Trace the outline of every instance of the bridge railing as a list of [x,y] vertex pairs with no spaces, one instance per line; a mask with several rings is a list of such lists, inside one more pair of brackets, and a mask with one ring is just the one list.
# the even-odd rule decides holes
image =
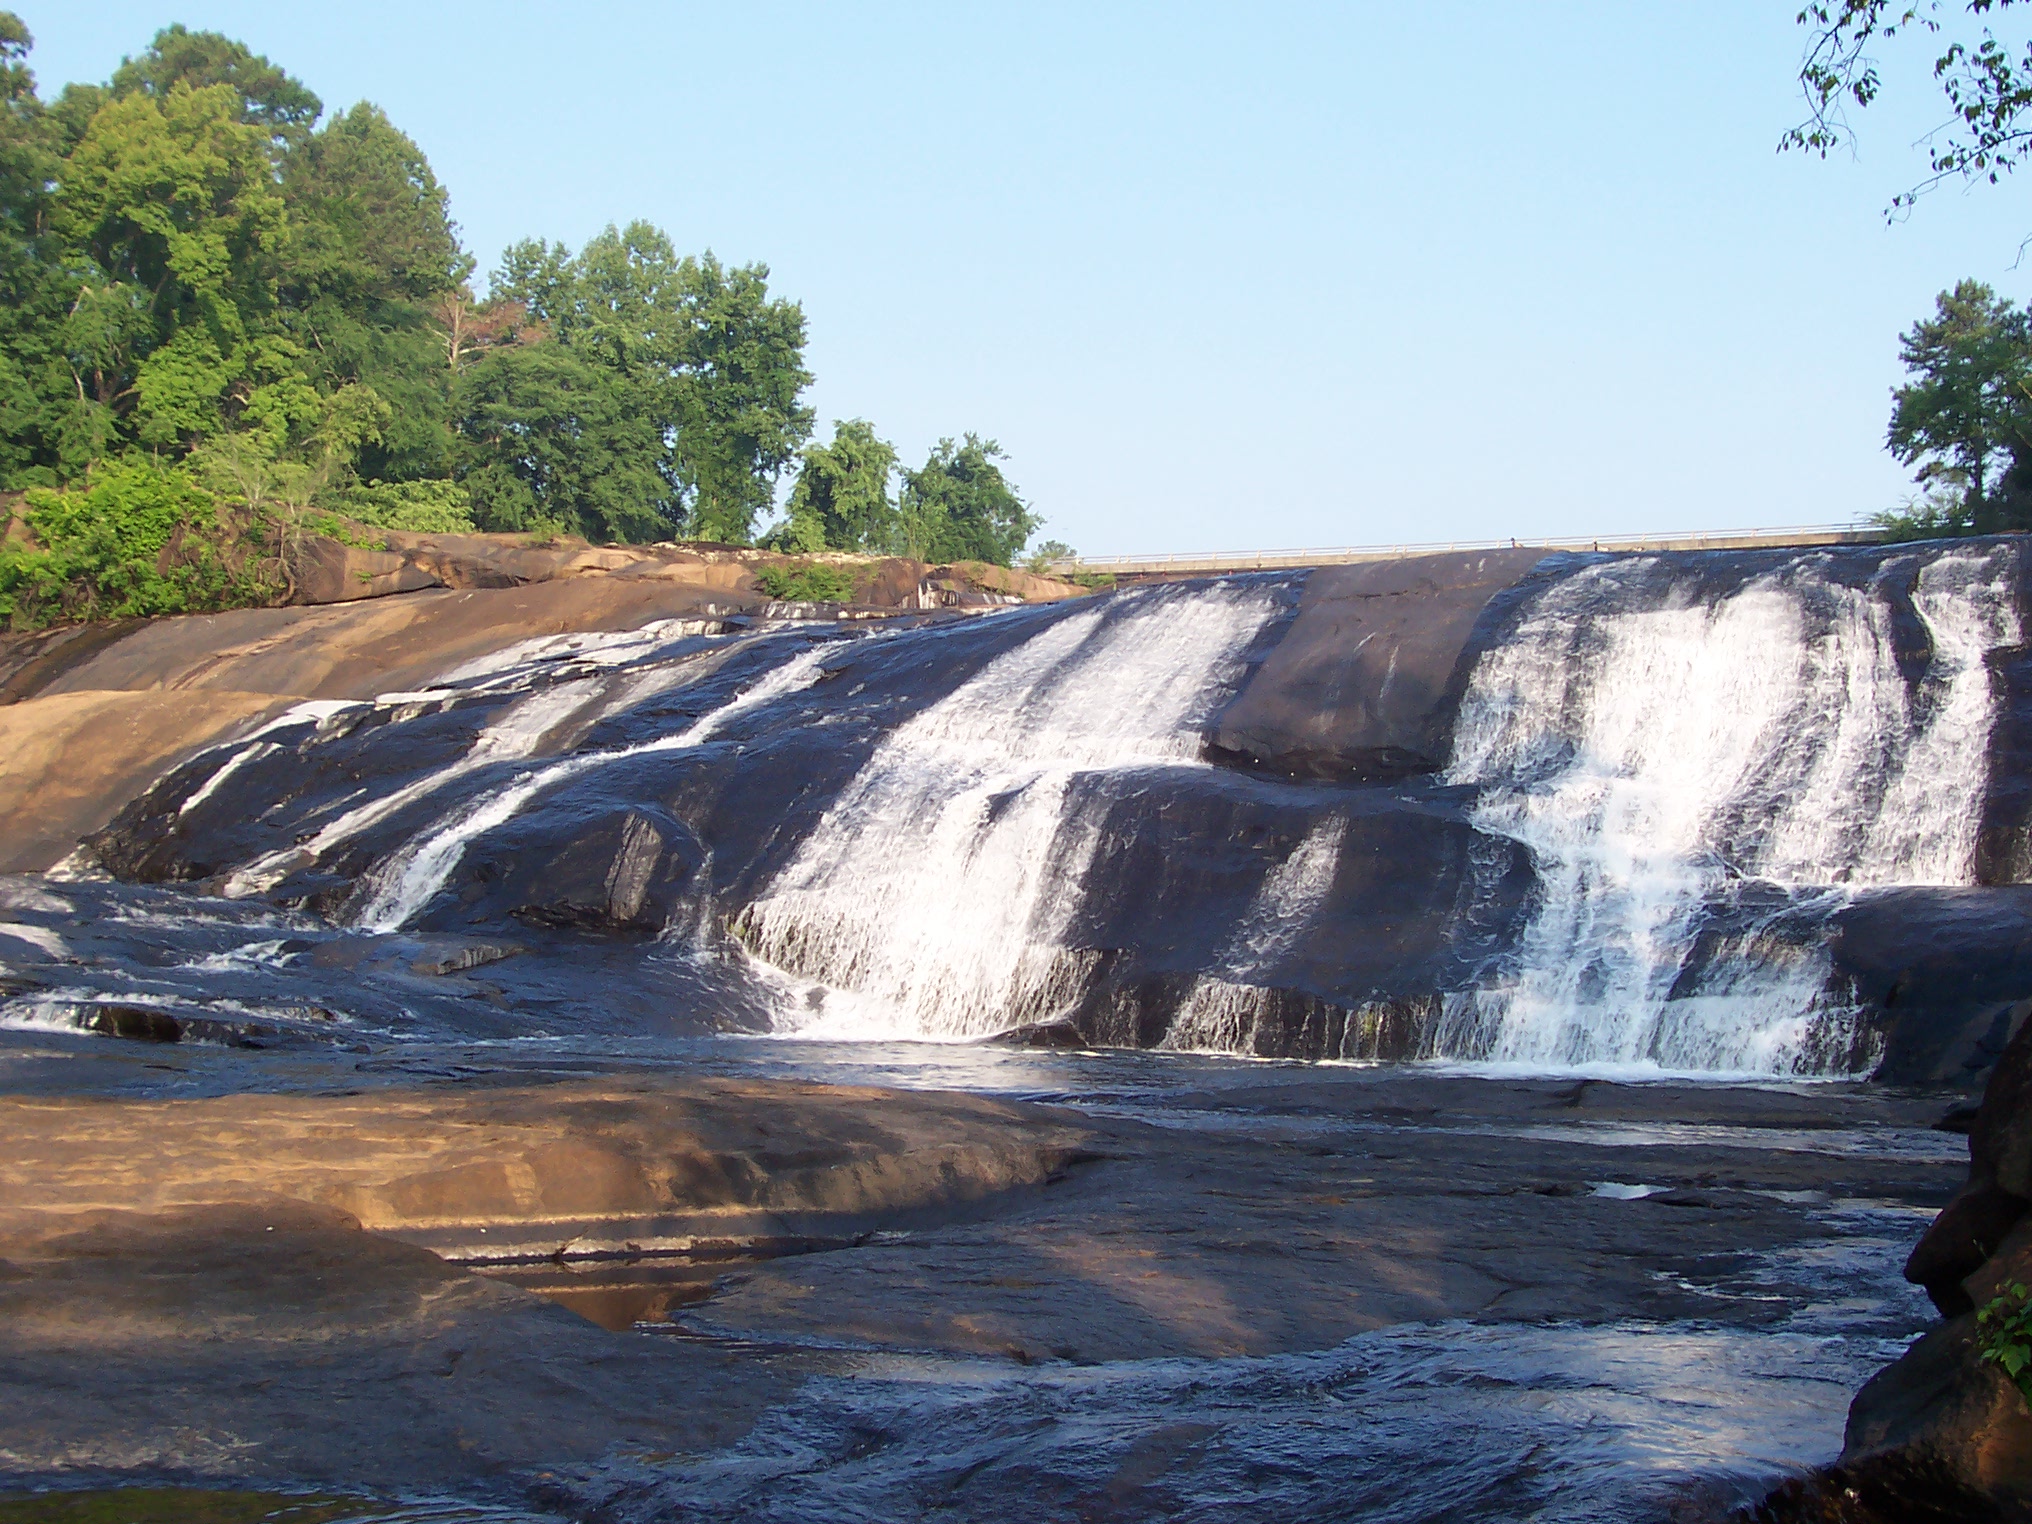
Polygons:
[[1047,571],[1116,573],[1277,569],[1395,559],[1431,554],[1520,548],[1553,551],[1643,551],[1774,548],[1876,543],[1883,532],[1874,526],[1832,525],[1622,536],[1593,536],[1404,542],[1398,544],[1266,551],[1070,557],[1047,562]]

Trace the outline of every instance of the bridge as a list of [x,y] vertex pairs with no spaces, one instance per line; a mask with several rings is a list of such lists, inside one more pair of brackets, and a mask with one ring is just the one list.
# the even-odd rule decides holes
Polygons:
[[1790,527],[1625,536],[1466,540],[1272,551],[1069,557],[1046,563],[1050,573],[1193,574],[1308,567],[1398,559],[1430,554],[1518,548],[1579,552],[1622,552],[1796,548],[1878,543],[1883,532],[1874,526],[1794,526]]

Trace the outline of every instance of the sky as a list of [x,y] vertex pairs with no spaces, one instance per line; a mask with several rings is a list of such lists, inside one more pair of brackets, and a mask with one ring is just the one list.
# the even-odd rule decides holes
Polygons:
[[1663,3],[1180,4],[601,4],[12,0],[38,41],[31,62],[47,95],[68,80],[100,81],[169,21],[233,35],[303,79],[332,110],[371,99],[428,154],[482,272],[518,237],[583,241],[609,222],[654,221],[683,249],[769,265],[771,290],[804,304],[821,437],[837,418],[866,417],[913,462],[942,437],[972,430],[1001,442],[1010,476],[1056,537],[1091,555],[1369,545],[1850,523],[1900,503],[1913,486],[1882,446],[1901,333],[1956,279],[1978,277],[2017,301],[2032,297],[2032,180],[1937,191],[1890,225],[1884,207],[1924,169],[1917,141],[1945,115],[1920,52],[1885,47],[1886,98],[1856,118],[1858,150],[1825,160],[1773,150],[1802,114],[1796,0]]

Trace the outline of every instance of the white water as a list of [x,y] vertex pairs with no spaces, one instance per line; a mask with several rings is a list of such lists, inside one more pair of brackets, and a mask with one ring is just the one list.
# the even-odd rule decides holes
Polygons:
[[1211,972],[1198,977],[1159,1045],[1168,1051],[1253,1052],[1256,1025],[1267,1015],[1275,992],[1259,981],[1272,977],[1318,916],[1333,883],[1346,830],[1346,819],[1331,815],[1315,826],[1265,879]]
[[1507,641],[1480,659],[1461,709],[1448,781],[1481,786],[1476,823],[1530,847],[1544,896],[1509,980],[1450,1002],[1444,1047],[1452,1054],[1549,1067],[1654,1065],[1663,1069],[1783,1073],[1818,1070],[1847,1045],[1846,1012],[1824,1005],[1825,957],[1803,953],[1763,956],[1750,936],[1709,986],[1670,1000],[1706,907],[1742,878],[1795,887],[1971,883],[1992,706],[1984,653],[2018,639],[2006,551],[1994,548],[1944,553],[1920,573],[1915,604],[1932,637],[1932,663],[1915,694],[1896,667],[1886,597],[1829,583],[1814,559],[1791,564],[1711,604],[1642,594],[1647,563],[1624,560],[1585,569],[1550,586]]
[[[231,873],[220,890],[229,899],[257,896],[417,800],[444,789],[458,779],[487,766],[528,757],[599,695],[595,684],[582,679],[540,689],[511,705],[499,718],[483,729],[464,756],[446,767],[375,798],[331,820],[306,841],[267,854]],[[216,787],[223,777],[250,759],[244,752],[230,761],[192,799],[192,804]]]
[[[535,797],[560,784],[600,768],[645,755],[686,749],[703,743],[734,717],[816,682],[822,674],[823,649],[801,652],[680,732],[631,747],[577,755],[537,767],[467,803],[378,865],[365,883],[365,902],[356,919],[363,930],[396,931],[413,919],[446,883],[473,840],[513,819]],[[499,751],[484,760],[499,761],[508,753]]]
[[1068,615],[1047,627],[887,736],[782,872],[742,917],[740,931],[757,957],[829,985],[816,1007],[785,1018],[800,1034],[830,1037],[964,1039],[1051,1015],[1079,994],[1088,963],[1065,939],[1100,838],[1102,809],[1081,809],[1082,784],[1093,775],[1200,766],[1201,727],[1239,677],[1242,654],[1273,612],[1274,596],[1261,588],[1218,584],[1186,593],[1143,594]]

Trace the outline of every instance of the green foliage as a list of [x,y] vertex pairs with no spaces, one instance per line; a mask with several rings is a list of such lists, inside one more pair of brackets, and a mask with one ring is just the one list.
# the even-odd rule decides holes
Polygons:
[[1846,107],[1868,108],[1883,88],[1871,45],[1917,32],[1937,38],[1932,73],[1948,103],[1951,124],[1927,136],[1929,177],[1894,198],[1886,214],[1893,217],[1911,208],[1919,195],[1951,177],[1994,184],[2032,152],[2032,131],[2021,124],[2032,101],[2032,44],[2019,56],[1991,34],[1985,18],[2020,0],[1965,0],[1959,37],[1939,18],[1940,0],[1922,6],[1912,0],[1809,0],[1796,19],[1814,31],[1799,77],[1810,108],[1810,118],[1781,137],[1780,149],[1798,148],[1824,155],[1854,138],[1845,116]]
[[363,102],[305,139],[284,163],[283,192],[292,227],[292,247],[280,277],[281,325],[297,341],[311,382],[323,391],[355,383],[369,386],[392,407],[391,423],[359,460],[363,473],[389,480],[442,476],[449,467],[451,371],[436,307],[458,291],[472,268],[449,219],[448,199],[421,151],[376,108]]
[[789,570],[779,567],[763,567],[755,573],[757,584],[769,598],[781,600],[846,603],[853,600],[854,584],[851,575],[843,568],[821,564],[811,564]]
[[1937,298],[1936,313],[1901,336],[1901,357],[1913,378],[1895,392],[1886,445],[1901,462],[1912,467],[1928,495],[1920,503],[1879,519],[1896,534],[1985,533],[2032,526],[2032,372],[2032,318],[1981,283],[1967,279]]
[[1972,518],[1964,495],[1958,488],[1937,484],[1919,497],[1909,498],[1900,508],[1872,514],[1870,522],[1880,529],[1884,543],[1899,543],[1962,536],[1972,532]]
[[322,504],[352,520],[368,526],[415,533],[454,534],[476,532],[471,497],[462,484],[439,480],[377,482],[352,484],[320,499]]
[[713,255],[679,258],[660,229],[638,222],[601,233],[575,255],[562,245],[528,241],[509,248],[492,282],[496,296],[519,305],[532,321],[523,342],[479,360],[461,394],[462,475],[469,477],[488,528],[515,528],[537,511],[593,539],[647,539],[681,531],[702,539],[746,544],[773,497],[777,478],[811,430],[812,414],[796,400],[811,378],[803,366],[804,316],[797,304],[768,298],[765,266],[724,267]]
[[958,445],[950,438],[941,440],[921,469],[905,472],[892,545],[914,559],[933,561],[976,560],[1008,566],[1042,520],[1028,510],[995,462],[1006,457],[996,443],[968,432]]
[[1050,573],[1053,562],[1074,559],[1078,553],[1068,544],[1055,539],[1045,541],[1035,546],[1025,561],[1026,568],[1036,574]]
[[179,85],[196,90],[221,85],[231,88],[238,102],[237,119],[285,137],[308,130],[323,110],[320,100],[297,80],[237,42],[214,32],[191,32],[178,23],[160,31],[140,58],[125,58],[109,84],[113,97],[139,93],[166,100]]
[[[909,540],[940,556],[1009,560],[1035,523],[994,466],[995,447],[970,436],[906,477],[907,520],[890,494],[896,454],[864,420],[840,423],[829,446],[803,449],[812,431],[803,309],[769,293],[766,266],[679,255],[663,232],[643,221],[606,229],[578,250],[540,241],[512,245],[480,300],[441,186],[419,146],[366,101],[326,118],[318,96],[278,65],[220,34],[171,25],[102,84],[70,84],[45,101],[27,64],[33,39],[18,17],[0,11],[0,490],[36,489],[37,542],[4,549],[5,619],[15,623],[205,606],[287,592],[302,536],[329,522],[447,533],[483,528],[626,542],[685,535],[744,544],[775,505],[783,472],[798,469],[781,546],[880,549]],[[812,570],[798,597],[850,596],[833,573]]]
[[[261,578],[245,569],[244,561],[257,548],[221,520],[215,501],[182,471],[137,455],[104,467],[87,486],[67,491],[31,490],[26,496],[26,519],[36,544],[0,543],[0,615],[11,629],[36,628],[56,621],[190,612],[238,605],[265,591]],[[241,568],[229,563],[228,551],[240,551]]]
[[2014,1283],[1976,1314],[1981,1332],[1980,1359],[1999,1365],[2028,1401],[2032,1403],[2032,1302],[2025,1285]]
[[566,530],[596,542],[653,540],[667,536],[679,502],[664,424],[647,395],[613,371],[554,341],[492,350],[460,380],[460,478],[470,493],[477,521],[490,531]]
[[897,461],[895,447],[877,437],[870,422],[857,420],[835,420],[833,441],[828,445],[809,444],[799,453],[800,468],[789,499],[787,519],[772,538],[781,549],[809,552],[831,549],[863,551],[884,548],[894,537],[896,509],[889,486]]

